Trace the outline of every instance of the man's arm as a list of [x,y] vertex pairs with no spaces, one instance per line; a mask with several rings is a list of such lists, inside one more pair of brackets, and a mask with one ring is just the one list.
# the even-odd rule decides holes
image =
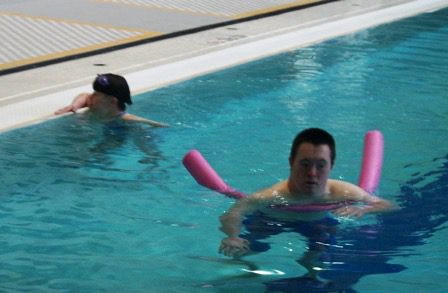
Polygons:
[[237,201],[228,211],[223,214],[220,218],[221,225],[220,230],[230,237],[236,237],[240,234],[243,217],[247,214],[250,209],[250,204],[248,198],[244,198]]
[[164,123],[163,123],[148,119],[138,116],[131,114],[126,113],[122,118],[127,121],[131,121],[144,123],[150,125],[154,127],[169,127],[169,125]]
[[90,93],[82,93],[75,97],[71,104],[56,111],[55,110],[55,115],[59,115],[70,112],[75,112],[80,109],[83,108],[87,107],[87,102],[91,95]]
[[249,252],[249,241],[239,237],[244,216],[253,212],[258,209],[258,200],[255,195],[238,200],[226,213],[224,213],[220,218],[221,225],[220,230],[228,236],[222,240],[219,248],[219,252],[227,256],[234,257],[239,257]]
[[389,201],[376,196],[372,195],[368,193],[358,186],[347,182],[335,180],[330,180],[330,189],[332,194],[334,194],[334,198],[336,198],[342,201],[352,201],[361,203],[365,204],[363,206],[349,205],[346,206],[333,211],[333,213],[340,216],[355,217],[361,217],[368,213],[374,213],[385,212],[397,209],[395,205]]

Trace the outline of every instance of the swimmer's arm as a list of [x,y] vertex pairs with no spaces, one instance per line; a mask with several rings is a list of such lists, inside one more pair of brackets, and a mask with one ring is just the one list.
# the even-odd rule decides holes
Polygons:
[[226,212],[220,217],[221,226],[220,230],[225,233],[228,237],[233,238],[237,237],[240,233],[243,219],[244,216],[254,212],[258,208],[254,198],[247,197],[239,200]]
[[243,198],[239,200],[225,213],[220,217],[220,220],[222,225],[221,230],[230,237],[234,237],[239,235],[240,233],[241,226],[244,216],[251,214],[256,211],[263,209],[267,206],[272,203],[273,199],[275,198],[275,194],[284,189],[286,185],[286,181],[283,181],[267,189],[262,190],[255,193],[249,196]]
[[351,216],[360,217],[368,213],[377,213],[391,211],[397,209],[395,205],[389,201],[368,193],[358,186],[347,182],[336,180],[329,180],[331,194],[335,196],[332,197],[341,201],[363,203],[363,206],[346,206],[336,210],[332,213],[343,216]]
[[249,241],[239,237],[244,216],[257,210],[259,205],[259,199],[255,196],[249,196],[251,197],[246,197],[239,200],[225,213],[220,217],[221,225],[220,230],[228,236],[222,240],[219,248],[219,252],[230,257],[240,257],[250,252]]
[[130,114],[125,114],[123,117],[124,120],[130,121],[139,122],[150,125],[154,127],[169,127],[169,125],[164,123],[163,123],[148,119],[138,116]]
[[366,192],[364,196],[362,201],[366,204],[363,208],[364,212],[367,213],[372,213],[385,212],[393,210],[396,210],[397,208],[392,202],[370,194]]
[[74,113],[78,110],[87,107],[88,99],[90,98],[91,94],[92,93],[82,93],[77,96],[74,99],[71,103],[71,104],[67,106],[57,110],[54,114],[56,115],[60,115],[66,113],[72,112]]

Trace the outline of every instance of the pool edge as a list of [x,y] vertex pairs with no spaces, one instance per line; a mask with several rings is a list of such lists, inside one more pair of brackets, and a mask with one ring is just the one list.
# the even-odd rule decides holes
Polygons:
[[[324,40],[343,35],[422,13],[441,9],[448,6],[448,1],[442,0],[416,0],[389,7],[381,7],[377,9],[354,15],[306,26],[300,25],[271,31],[262,36],[258,35],[252,36],[250,40],[243,43],[237,42],[224,44],[221,48],[215,45],[215,50],[209,52],[205,51],[195,56],[187,56],[175,61],[145,69],[139,69],[137,65],[126,68],[121,68],[132,87],[133,95],[191,78],[283,52],[323,41]],[[64,89],[44,94],[31,99],[18,100],[0,107],[0,132],[6,131],[42,122],[54,118],[53,111],[67,104],[77,93],[90,90],[90,77],[86,77],[78,86],[73,86],[68,82]]]

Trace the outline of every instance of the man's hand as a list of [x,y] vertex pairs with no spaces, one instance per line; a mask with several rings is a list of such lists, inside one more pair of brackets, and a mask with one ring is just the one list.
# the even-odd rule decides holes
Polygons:
[[366,212],[364,208],[362,207],[350,205],[348,205],[343,207],[342,207],[335,210],[332,213],[338,216],[346,217],[350,217],[361,218],[365,213]]
[[69,105],[67,106],[62,108],[54,112],[56,113],[53,114],[58,115],[60,115],[66,113],[72,112],[76,112],[76,111],[73,106],[74,105]]
[[88,93],[84,93],[80,94],[73,100],[71,104],[58,110],[53,114],[58,115],[60,115],[66,113],[72,112],[74,113],[78,110],[80,109],[88,106],[88,102],[91,97],[92,94]]
[[246,254],[250,251],[249,245],[249,241],[245,239],[238,237],[227,237],[222,240],[219,250],[219,254],[220,252],[226,256],[233,257],[240,257]]

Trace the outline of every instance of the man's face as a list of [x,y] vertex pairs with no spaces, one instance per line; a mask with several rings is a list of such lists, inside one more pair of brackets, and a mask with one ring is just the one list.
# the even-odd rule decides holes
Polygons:
[[299,145],[294,162],[290,157],[290,167],[291,167],[289,180],[292,193],[298,193],[308,195],[320,195],[324,194],[328,178],[332,167],[331,164],[331,152],[328,145],[314,145],[306,142]]
[[87,105],[92,112],[99,115],[103,114],[107,114],[112,108],[113,110],[113,100],[114,98],[103,93],[96,91],[90,96]]

